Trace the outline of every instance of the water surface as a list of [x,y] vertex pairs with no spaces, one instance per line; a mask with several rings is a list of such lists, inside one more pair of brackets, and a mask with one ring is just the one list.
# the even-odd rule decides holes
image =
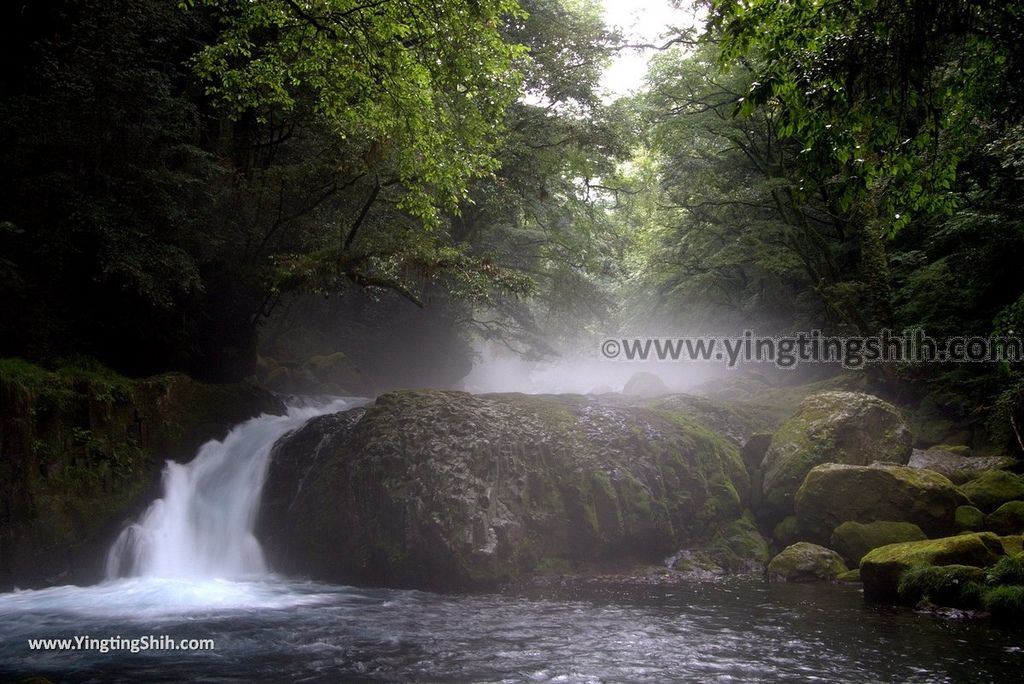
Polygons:
[[[646,589],[543,591],[529,596],[500,594],[448,596],[412,591],[360,589],[270,578],[247,581],[135,578],[85,588],[67,587],[0,595],[0,681],[39,673],[58,681],[210,681],[215,682],[348,680],[353,681],[595,682],[608,681],[902,681],[907,682],[1018,681],[1024,660],[1017,635],[996,630],[983,623],[939,620],[907,611],[865,607],[856,587],[828,585],[798,586],[740,580]],[[134,638],[147,635],[215,639],[214,652],[31,652],[26,645],[29,638],[77,636]]]

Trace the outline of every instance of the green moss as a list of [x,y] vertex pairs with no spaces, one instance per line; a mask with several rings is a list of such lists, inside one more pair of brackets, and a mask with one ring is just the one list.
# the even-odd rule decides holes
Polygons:
[[763,570],[770,557],[768,545],[750,518],[743,517],[721,526],[716,532],[705,551],[722,569],[728,572],[759,572]]
[[986,472],[961,487],[963,493],[970,499],[972,504],[984,512],[989,513],[994,511],[1006,502],[1017,500],[1024,500],[1024,478],[1009,472],[1000,470]]
[[1007,556],[1002,558],[993,566],[988,570],[987,582],[990,584],[1002,585],[1000,584],[1011,584],[1024,585],[1024,554],[1018,554],[1014,556]]
[[877,461],[906,463],[911,451],[909,434],[897,409],[874,396],[848,392],[824,392],[806,397],[795,414],[782,425],[773,436],[763,461],[763,511],[772,523],[792,512],[795,496],[806,476],[814,467],[827,463],[865,465]]
[[773,528],[773,536],[779,547],[784,548],[793,544],[800,540],[800,536],[798,522],[796,516],[790,515],[785,518]]
[[984,513],[974,506],[966,505],[957,507],[955,513],[954,528],[956,532],[972,531],[970,532],[983,530],[984,524]]
[[993,621],[999,624],[1009,626],[1020,626],[1024,620],[1024,586],[1016,585],[1006,585],[992,588],[985,590],[982,597],[983,606],[991,613]]
[[770,577],[791,582],[831,580],[849,570],[840,556],[830,549],[806,542],[799,542],[788,547],[771,560],[767,569]]
[[[901,575],[898,585],[898,595],[903,602],[912,605],[925,601],[943,606],[967,609],[979,609],[978,592],[970,585],[976,585],[985,580],[985,570],[974,566],[952,564],[943,566],[919,566],[910,568]],[[965,587],[972,587],[965,592]]]
[[1024,501],[1011,501],[1000,506],[997,510],[985,517],[985,527],[998,534],[1005,535],[1016,535],[1024,531]]
[[1024,551],[1024,536],[1017,534],[1019,535],[1011,535],[1001,536],[999,541],[1003,544],[1004,553],[1007,555],[1015,555]]
[[966,565],[978,567],[992,566],[1003,555],[1003,547],[998,537],[989,532],[967,534],[931,540],[893,544],[874,549],[862,558],[860,566],[866,599],[884,601],[895,601],[899,599],[898,586],[901,576],[909,569],[922,566]]
[[954,513],[957,507],[966,503],[966,498],[948,478],[934,472],[887,464],[864,466],[840,464],[827,464],[814,468],[807,476],[796,495],[796,513],[801,530],[807,540],[827,544],[836,527],[847,521],[866,523],[881,520],[908,522],[917,525],[928,536],[944,536],[953,531]]
[[903,522],[879,521],[868,523],[860,523],[853,521],[848,521],[835,528],[832,534],[829,546],[841,554],[853,566],[859,565],[861,558],[873,549],[890,544],[904,542],[925,540],[926,536],[917,525]]
[[860,572],[859,568],[855,568],[839,575],[836,577],[836,581],[846,583],[855,583],[859,584],[861,581]]

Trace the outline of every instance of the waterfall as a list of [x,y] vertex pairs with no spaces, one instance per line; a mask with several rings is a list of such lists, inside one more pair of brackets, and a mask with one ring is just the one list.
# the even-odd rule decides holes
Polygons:
[[267,567],[253,528],[273,446],[286,433],[300,427],[313,417],[343,410],[355,404],[347,400],[336,400],[330,403],[290,406],[284,416],[263,415],[238,425],[221,441],[210,441],[201,447],[192,461],[186,464],[167,461],[162,480],[163,496],[152,503],[138,521],[124,529],[107,554],[107,579],[129,576],[207,578],[237,578],[267,574]]

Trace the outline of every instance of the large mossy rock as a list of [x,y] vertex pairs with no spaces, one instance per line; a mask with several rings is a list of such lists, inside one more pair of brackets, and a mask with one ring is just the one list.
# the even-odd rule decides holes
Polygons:
[[847,521],[836,527],[832,534],[829,546],[841,554],[851,567],[857,567],[862,557],[875,548],[895,543],[925,540],[926,536],[918,526],[911,523],[887,521],[877,521],[869,523],[861,523],[853,521]]
[[968,532],[983,531],[985,518],[984,513],[974,506],[966,505],[957,508],[955,512],[954,532]]
[[771,560],[767,569],[768,575],[772,579],[794,582],[821,581],[833,580],[849,571],[840,555],[830,549],[807,542],[799,542],[786,548]]
[[261,413],[283,413],[283,405],[268,392],[252,384],[206,385],[176,373],[133,381],[99,367],[47,370],[12,358],[0,360],[0,589],[72,582],[89,583],[103,578],[102,557],[126,518],[138,513],[158,492],[160,474],[166,460],[189,460],[204,441],[223,437],[232,426]]
[[992,513],[985,517],[985,528],[1000,535],[1018,535],[1024,532],[1024,501],[1012,501],[1004,504]]
[[816,466],[826,463],[865,465],[875,462],[907,463],[912,451],[910,434],[899,411],[892,405],[874,396],[856,392],[828,391],[811,395],[802,401],[796,413],[775,432],[762,464],[763,475],[761,505],[763,514],[772,525],[792,512],[795,494],[809,472]]
[[963,485],[961,489],[968,497],[974,506],[986,513],[991,513],[1007,502],[1018,500],[1024,500],[1024,477],[1005,471],[997,470],[983,473],[978,477]]
[[640,561],[660,562],[678,549],[730,543],[744,536],[730,525],[742,516],[750,483],[736,446],[685,415],[582,396],[475,395],[445,391],[406,391],[384,394],[366,408],[316,419],[278,445],[272,459],[257,530],[273,568],[332,581],[443,589],[494,585],[555,564]]
[[985,532],[913,542],[893,544],[874,549],[861,560],[860,566],[865,598],[876,601],[895,602],[899,600],[899,583],[902,575],[912,568],[923,566],[965,565],[983,568],[994,564],[1005,552],[1002,542],[995,534]]
[[882,520],[914,523],[928,536],[941,536],[953,532],[957,507],[968,503],[967,499],[948,478],[933,472],[900,466],[880,464],[866,466],[827,464],[813,468],[799,489],[796,499],[796,515],[803,539],[827,544],[834,529],[846,521],[866,523]]
[[679,552],[672,561],[673,569],[686,572],[709,573],[717,575],[728,574],[763,574],[770,558],[770,554],[768,544],[758,531],[753,521],[747,516],[719,526],[708,544],[696,549],[686,549]]

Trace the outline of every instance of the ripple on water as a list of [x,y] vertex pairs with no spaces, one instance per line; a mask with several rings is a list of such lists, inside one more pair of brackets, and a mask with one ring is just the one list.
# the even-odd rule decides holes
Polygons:
[[[600,595],[525,597],[501,595],[443,596],[420,592],[356,589],[273,579],[245,581],[124,580],[87,588],[65,587],[0,595],[0,680],[39,673],[61,681],[137,680],[308,681],[339,678],[450,681],[720,681],[781,680],[946,682],[1014,680],[1024,662],[1017,640],[984,624],[944,623],[899,611],[865,609],[857,591],[831,586],[806,588],[738,582],[715,586],[673,587],[670,595],[651,590]],[[80,652],[28,652],[26,638],[81,635],[131,637],[152,634],[217,640],[216,652],[115,654]]]

